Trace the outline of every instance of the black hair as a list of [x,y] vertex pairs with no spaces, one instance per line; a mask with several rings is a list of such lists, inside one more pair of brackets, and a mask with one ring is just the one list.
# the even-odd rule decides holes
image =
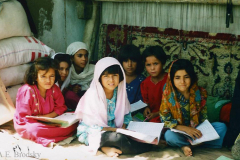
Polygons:
[[62,62],[64,62],[68,63],[69,67],[71,67],[71,62],[70,57],[71,59],[70,55],[66,54],[59,54],[55,55],[54,60],[59,64]]
[[[49,57],[41,57],[34,61],[34,62],[31,66],[27,71],[24,78],[24,82],[30,85],[38,84],[37,83],[38,71],[41,70],[46,70],[46,74],[50,68],[51,68],[55,70],[55,73],[56,77],[58,72],[59,71],[57,71],[59,67],[58,68],[58,64],[54,60]],[[55,78],[55,82],[57,81],[57,77]]]
[[111,66],[110,66],[103,71],[99,78],[99,81],[102,85],[101,78],[102,76],[106,74],[119,74],[119,81],[120,83],[123,79],[123,73],[119,65],[113,65]]
[[162,47],[158,46],[151,46],[147,47],[143,52],[142,57],[144,63],[146,62],[146,58],[150,56],[155,56],[162,64],[163,66],[166,62],[167,58],[167,56]]
[[140,53],[140,49],[134,45],[132,44],[127,44],[129,45],[124,45],[120,50],[120,54],[118,55],[118,59],[121,65],[123,65],[124,60],[125,62],[129,60],[129,59],[135,62],[137,62],[137,67],[135,73],[138,75],[142,73],[144,68],[144,66],[142,62],[142,57]]
[[186,59],[178,59],[177,61],[173,63],[170,73],[170,78],[173,86],[176,91],[176,88],[174,84],[174,80],[173,82],[175,74],[178,70],[185,70],[189,76],[191,80],[190,89],[192,85],[196,82],[197,82],[198,78],[197,80],[197,76],[194,70],[194,67],[190,61]]

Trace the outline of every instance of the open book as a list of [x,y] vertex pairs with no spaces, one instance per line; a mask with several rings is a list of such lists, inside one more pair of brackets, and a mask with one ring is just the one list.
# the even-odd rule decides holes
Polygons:
[[131,107],[130,111],[131,113],[138,110],[143,108],[147,106],[148,105],[140,100],[139,101],[132,104],[131,103]]
[[0,111],[1,109],[0,116],[0,125],[1,125],[13,119],[14,111],[15,113],[15,108],[13,103],[10,97],[10,96],[7,91],[5,86],[2,81],[0,77]]
[[121,133],[125,135],[127,135],[139,141],[144,143],[148,143],[157,145],[159,142],[161,134],[162,128],[163,130],[164,123],[160,123],[146,122],[135,122],[131,121],[128,126],[127,128],[128,130],[118,128],[116,132]]
[[53,118],[37,116],[26,116],[26,118],[30,118],[35,119],[43,123],[50,125],[58,126],[59,127],[66,128],[70,126],[79,121],[76,117],[77,116],[73,113],[67,112],[69,113],[65,113],[59,116]]
[[217,139],[219,139],[220,138],[218,134],[214,128],[213,127],[208,120],[205,120],[205,121],[196,127],[196,129],[200,130],[202,134],[202,137],[194,140],[190,135],[183,131],[178,130],[174,129],[171,129],[171,131],[180,133],[186,135],[189,140],[189,141],[192,145],[196,145],[202,143],[202,142],[211,141]]

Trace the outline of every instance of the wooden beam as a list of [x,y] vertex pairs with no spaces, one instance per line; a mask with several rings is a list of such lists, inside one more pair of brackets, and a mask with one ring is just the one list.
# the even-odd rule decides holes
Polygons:
[[[116,2],[157,2],[172,3],[196,3],[211,4],[227,4],[227,0],[95,0],[95,1]],[[232,0],[232,4],[235,5],[240,5],[240,0]]]

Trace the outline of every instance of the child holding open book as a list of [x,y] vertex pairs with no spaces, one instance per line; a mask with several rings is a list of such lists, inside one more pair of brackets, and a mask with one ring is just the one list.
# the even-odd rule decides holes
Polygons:
[[14,127],[17,133],[23,138],[29,139],[46,147],[52,144],[63,140],[71,136],[76,133],[77,123],[71,126],[66,128],[62,128],[48,125],[41,123],[34,119],[25,118],[28,116],[35,116],[48,117],[53,118],[64,113],[67,108],[65,105],[63,96],[59,87],[55,85],[56,79],[55,77],[58,70],[58,65],[54,61],[54,60],[48,57],[44,57],[37,59],[26,73],[25,78],[25,82],[26,84],[19,88],[16,99],[16,111],[14,117]]
[[93,80],[89,88],[79,102],[77,108],[75,112],[77,116],[81,121],[77,129],[77,135],[80,142],[90,146],[94,153],[99,149],[103,151],[106,155],[112,157],[116,157],[122,154],[135,154],[145,152],[151,148],[150,144],[141,143],[133,140],[122,134],[116,132],[116,128],[126,128],[131,119],[130,104],[127,98],[126,89],[126,81],[123,68],[122,68],[120,63],[114,58],[110,57],[106,57],[98,61],[95,68]]
[[[183,131],[190,135],[194,139],[202,137],[202,132],[195,128],[201,123],[207,119],[207,108],[206,104],[207,94],[206,90],[202,88],[197,85],[197,76],[195,72],[193,66],[189,60],[180,59],[173,62],[169,70],[169,75],[163,93],[162,99],[162,103],[160,109],[160,115],[161,121],[165,123],[165,127],[169,128],[173,128],[178,130]],[[190,143],[184,135],[174,132],[170,130],[166,130],[164,137],[168,145],[176,147],[181,147],[183,153],[187,156],[192,156],[192,152]],[[224,137],[227,129],[225,123],[215,122],[211,124],[221,138],[212,141],[204,142],[206,145],[206,147],[215,148],[221,148]]]

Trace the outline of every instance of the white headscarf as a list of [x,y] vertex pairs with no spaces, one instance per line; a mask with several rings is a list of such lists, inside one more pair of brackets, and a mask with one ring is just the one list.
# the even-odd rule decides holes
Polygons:
[[106,57],[104,58],[103,58],[97,62],[94,74],[94,78],[89,88],[84,95],[80,100],[78,104],[75,112],[78,118],[88,125],[98,125],[104,127],[108,127],[107,112],[107,105],[106,96],[102,86],[100,82],[99,81],[100,76],[104,70],[110,66],[115,65],[119,65],[123,73],[124,79],[120,82],[118,86],[117,97],[116,108],[114,113],[115,117],[115,124],[117,128],[122,127],[124,120],[124,115],[129,113],[130,111],[130,104],[127,97],[126,88],[126,81],[124,71],[120,64],[115,58],[110,57]]
[[[91,82],[93,78],[94,69],[94,65],[93,64],[89,64],[89,61],[88,61],[83,71],[79,74],[76,73],[73,63],[71,66],[71,75],[70,82],[73,86],[73,84],[77,84],[81,85],[81,90],[86,90],[88,89]],[[78,51],[81,49],[87,50],[89,55],[89,60],[90,58],[90,54],[85,43],[81,42],[72,42],[68,47],[66,53],[72,56]]]
[[[69,71],[69,73],[67,77],[63,83],[61,87],[61,91],[63,91],[64,88],[68,87],[68,86],[70,82],[71,68],[70,66]],[[55,54],[50,58],[54,59],[56,55],[60,54],[64,54],[66,53],[59,52]],[[56,82],[58,86],[59,86],[58,82]]]

